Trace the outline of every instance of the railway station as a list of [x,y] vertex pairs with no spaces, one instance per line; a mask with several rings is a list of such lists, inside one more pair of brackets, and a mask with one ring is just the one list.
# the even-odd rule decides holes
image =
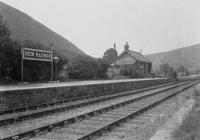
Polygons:
[[200,140],[200,42],[200,15],[200,1],[194,0],[186,1],[162,0],[151,0],[145,1],[137,0],[121,1],[111,0],[107,1],[79,0],[75,1],[71,0],[44,0],[40,1],[30,0],[0,0],[0,140]]

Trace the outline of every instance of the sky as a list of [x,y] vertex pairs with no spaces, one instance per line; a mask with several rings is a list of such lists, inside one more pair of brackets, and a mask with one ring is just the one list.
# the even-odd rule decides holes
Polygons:
[[142,54],[148,54],[166,51],[194,44],[200,43],[200,7],[199,9],[200,0],[0,0],[5,3],[16,8],[21,11],[29,15],[33,18],[51,29],[73,43],[87,54],[94,57],[102,57],[104,52],[109,48],[112,48],[115,41],[118,53],[122,53],[126,40],[129,44],[131,50],[138,51],[142,50]]

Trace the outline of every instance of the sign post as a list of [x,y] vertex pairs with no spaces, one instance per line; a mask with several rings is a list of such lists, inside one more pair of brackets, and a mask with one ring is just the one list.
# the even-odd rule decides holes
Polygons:
[[24,60],[30,60],[43,61],[47,61],[51,62],[51,80],[53,80],[53,55],[52,51],[48,51],[35,49],[25,48],[21,48],[21,82],[24,82],[23,72],[24,68],[23,63]]
[[23,48],[21,48],[21,82],[23,83],[24,82],[23,79]]
[[52,59],[51,66],[51,81],[53,81],[53,61]]

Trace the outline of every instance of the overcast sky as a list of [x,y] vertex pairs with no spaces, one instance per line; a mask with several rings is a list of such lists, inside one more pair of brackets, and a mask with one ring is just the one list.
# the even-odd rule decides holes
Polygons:
[[116,42],[118,54],[123,51],[123,46],[127,40],[131,50],[140,51],[141,48],[145,54],[160,52],[177,48],[198,43],[200,43],[200,0],[0,0],[24,12],[75,44],[75,45],[88,54],[95,57],[102,57],[106,49],[113,47],[113,43]]

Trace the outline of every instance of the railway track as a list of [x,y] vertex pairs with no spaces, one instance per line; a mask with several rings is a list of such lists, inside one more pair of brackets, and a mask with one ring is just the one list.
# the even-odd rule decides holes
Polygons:
[[145,98],[129,104],[127,105],[122,106],[109,111],[107,111],[101,114],[90,117],[84,120],[62,128],[57,128],[52,130],[52,132],[42,135],[35,137],[37,138],[33,138],[30,140],[47,139],[55,139],[82,140],[87,140],[98,136],[101,135],[106,132],[111,131],[114,127],[118,127],[122,123],[126,122],[128,119],[132,119],[142,113],[148,110],[164,101],[173,96],[190,87],[195,83],[189,83],[191,84],[184,85],[181,89],[179,88],[173,89],[160,94],[155,94],[155,96],[150,96],[149,98]]
[[[67,119],[56,121],[56,122],[45,125],[15,134],[7,135],[1,137],[1,139],[7,140],[18,139],[25,139],[44,133],[48,131],[54,131],[52,132],[47,134],[47,136],[56,133],[61,134],[58,132],[54,132],[56,127],[60,127],[65,126],[63,129],[67,129],[74,125],[79,124],[76,122],[84,122],[99,116],[104,115],[109,112],[115,111],[117,112],[110,116],[113,116],[117,118],[113,119],[110,119],[110,121],[103,120],[107,117],[103,116],[100,122],[108,122],[101,125],[99,125],[99,122],[95,124],[96,127],[98,123],[99,128],[92,128],[91,131],[88,131],[84,133],[83,132],[79,130],[80,131],[79,135],[72,136],[70,133],[71,129],[68,134],[68,129],[65,134],[65,131],[61,131],[63,135],[71,136],[72,138],[79,139],[87,139],[94,136],[94,135],[98,135],[102,133],[104,131],[110,130],[112,127],[117,126],[122,122],[129,118],[142,112],[149,108],[150,108],[159,103],[189,87],[195,84],[194,82],[190,83],[186,82],[184,83],[180,83],[172,86],[172,85],[162,89],[162,88],[151,93],[147,93],[142,95],[138,95],[133,98],[129,98],[129,96],[126,100],[122,99],[125,101],[119,101],[117,104],[116,102],[112,104],[105,107],[102,106],[98,109],[94,108],[93,110]],[[125,109],[132,108],[134,107],[141,107],[139,108],[133,108],[137,110],[127,110]],[[139,103],[138,105],[138,102],[142,102],[141,101],[149,104],[143,104],[143,106]],[[46,139],[43,134],[41,138],[38,139]],[[151,103],[144,101],[148,99]],[[122,113],[116,111],[121,109]],[[180,90],[180,86],[185,86],[183,87]],[[59,137],[55,137],[55,139],[59,139]],[[123,112],[123,110],[125,111],[126,110],[128,112]],[[67,139],[71,139],[69,138],[64,138]],[[83,126],[85,125],[81,125],[79,126]],[[132,107],[130,106],[133,105]]]
[[0,116],[0,126],[2,125],[6,125],[14,122],[23,120],[29,118],[36,118],[41,116],[45,114],[49,114],[62,111],[76,108],[94,104],[108,100],[125,96],[128,96],[134,94],[156,89],[161,88],[168,86],[174,85],[176,83],[170,83],[168,84],[167,84],[156,86],[128,91],[117,93],[107,93],[94,95],[90,95],[81,97],[64,100],[57,102],[46,104],[42,104],[35,106],[26,107],[26,110],[24,106],[24,108],[19,108],[11,110],[7,110],[1,111]]

